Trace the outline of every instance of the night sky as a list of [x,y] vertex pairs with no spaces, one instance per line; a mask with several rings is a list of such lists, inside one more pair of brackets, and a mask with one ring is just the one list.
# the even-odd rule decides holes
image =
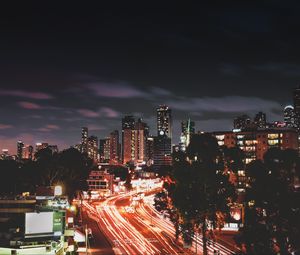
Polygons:
[[0,7],[0,149],[8,148],[15,154],[17,140],[22,139],[27,145],[42,141],[57,145],[62,149],[77,144],[80,140],[82,126],[88,126],[91,133],[102,139],[115,129],[120,129],[122,115],[132,114],[143,118],[150,126],[152,134],[156,134],[155,109],[159,104],[167,104],[172,108],[174,121],[174,142],[178,142],[180,120],[190,118],[196,121],[196,130],[210,131],[215,130],[231,130],[233,118],[243,113],[253,116],[258,111],[266,111],[268,121],[283,120],[283,106],[292,103],[292,90],[300,84],[300,1],[261,1],[210,1],[210,5],[199,0],[197,4],[148,1],[133,2],[125,1],[112,1],[111,6],[105,5],[94,6],[81,0],[79,6],[74,3],[51,2],[48,6],[39,1],[33,4],[29,2]]

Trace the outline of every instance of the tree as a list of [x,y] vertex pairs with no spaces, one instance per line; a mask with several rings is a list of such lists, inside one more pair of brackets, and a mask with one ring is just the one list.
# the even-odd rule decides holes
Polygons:
[[297,173],[297,168],[298,156],[294,151],[290,150],[283,151],[278,148],[272,148],[265,154],[263,162],[258,160],[250,163],[246,169],[246,173],[250,178],[250,187],[246,190],[245,211],[245,218],[244,227],[240,230],[240,234],[237,243],[244,247],[245,254],[291,254],[299,250],[300,237],[300,225],[299,221],[300,213],[300,197],[298,192],[295,192],[293,184],[293,178]]
[[228,205],[232,202],[235,193],[233,185],[229,183],[228,176],[224,171],[224,166],[219,148],[215,138],[207,134],[193,136],[186,152],[178,152],[173,154],[173,169],[171,177],[174,183],[169,186],[168,195],[174,208],[175,208],[178,214],[180,231],[186,244],[190,244],[195,233],[202,232],[203,250],[203,254],[207,255],[207,248],[208,232],[209,228],[214,229],[222,227],[223,223],[219,219],[218,214],[222,213],[224,214],[228,213]]

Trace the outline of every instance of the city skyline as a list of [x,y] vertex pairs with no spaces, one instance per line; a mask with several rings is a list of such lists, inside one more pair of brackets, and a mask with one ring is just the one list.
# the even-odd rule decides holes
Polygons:
[[[7,7],[7,12],[1,18],[1,27],[3,31],[3,39],[1,43],[0,74],[0,149],[8,148],[15,151],[17,141],[21,140],[26,144],[34,144],[38,142],[47,142],[59,145],[60,150],[80,142],[80,128],[87,125],[91,133],[102,139],[116,129],[121,130],[121,118],[126,115],[141,117],[150,127],[150,133],[156,135],[156,107],[161,104],[167,104],[173,111],[173,130],[174,144],[180,140],[180,123],[189,118],[195,121],[196,130],[208,131],[231,130],[234,117],[245,113],[253,116],[260,111],[266,113],[268,121],[283,120],[283,110],[286,105],[293,104],[292,90],[299,85],[300,63],[297,63],[299,34],[295,32],[300,24],[297,18],[300,3],[289,1],[283,6],[278,2],[268,3],[261,0],[259,5],[243,4],[236,3],[231,9],[226,9],[227,4],[222,4],[218,7],[207,4],[182,7],[178,5],[161,5],[161,11],[157,12],[151,8],[138,10],[138,6],[133,7],[119,5],[112,13],[110,6],[103,6],[102,10],[75,6],[61,6],[61,10],[46,10],[39,6],[26,5],[22,11],[17,11],[11,16],[12,9]],[[291,32],[287,33],[285,27],[289,27]],[[289,58],[292,51],[294,58]],[[80,14],[81,19],[75,18]]]

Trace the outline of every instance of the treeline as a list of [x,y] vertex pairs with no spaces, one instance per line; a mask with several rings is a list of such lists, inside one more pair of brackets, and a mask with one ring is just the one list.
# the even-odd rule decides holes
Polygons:
[[0,181],[0,195],[15,195],[27,191],[34,194],[37,186],[45,186],[62,185],[64,194],[68,195],[70,199],[75,196],[77,190],[87,190],[87,185],[86,180],[92,165],[92,160],[74,148],[67,149],[57,153],[53,153],[48,147],[37,152],[35,155],[36,160],[34,161],[29,160],[20,162],[12,160],[0,160],[0,172],[1,176]]

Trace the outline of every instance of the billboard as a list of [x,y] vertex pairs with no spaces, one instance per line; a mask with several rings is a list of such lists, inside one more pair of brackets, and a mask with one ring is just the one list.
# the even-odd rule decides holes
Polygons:
[[26,213],[25,216],[25,236],[29,237],[32,236],[60,236],[63,234],[65,225],[65,212],[63,211],[53,211],[49,212],[38,212],[40,213],[34,212]]
[[41,234],[52,233],[53,231],[53,212],[43,212],[35,213],[37,212],[33,212],[29,213],[25,213],[25,235],[32,235]]

